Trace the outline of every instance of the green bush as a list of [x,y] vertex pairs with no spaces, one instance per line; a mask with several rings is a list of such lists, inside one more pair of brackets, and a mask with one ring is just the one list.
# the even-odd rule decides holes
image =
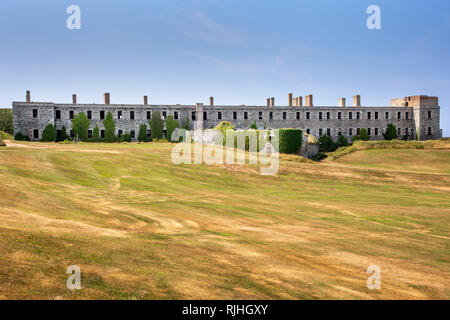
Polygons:
[[169,115],[166,121],[166,139],[169,141],[171,141],[172,134],[176,128],[179,128],[179,124],[177,120],[174,120],[173,116],[171,115]]
[[70,136],[67,133],[66,127],[64,126],[62,126],[61,131],[61,136],[57,137],[59,136],[57,134],[56,139],[57,142],[61,142],[65,140],[70,140]]
[[342,135],[340,135],[338,139],[337,143],[339,147],[345,147],[349,146],[349,143],[346,137]]
[[48,124],[45,128],[42,134],[41,142],[52,142],[56,141],[56,131],[55,127],[51,124]]
[[92,139],[93,142],[99,142],[100,140],[100,131],[98,125],[96,125],[93,130]]
[[152,116],[152,118],[150,121],[151,135],[153,141],[155,139],[158,140],[163,138],[163,136],[164,122],[159,111],[155,111]]
[[338,146],[332,139],[330,136],[326,135],[322,135],[319,139],[320,147],[320,152],[332,152],[336,150]]
[[138,136],[138,141],[141,142],[147,142],[147,125],[145,124],[141,124],[143,125],[140,125]]
[[280,153],[294,154],[298,154],[299,151],[302,145],[302,130],[298,129],[279,129],[279,149],[278,149]]
[[5,140],[12,140],[15,138],[12,135],[3,131],[0,131],[0,139]]
[[370,139],[370,138],[368,134],[366,129],[365,128],[361,128],[359,136],[360,138],[360,140],[365,141],[369,141]]
[[131,142],[131,135],[130,133],[127,133],[123,134],[120,138],[120,142]]
[[383,136],[385,140],[391,140],[396,139],[398,138],[397,131],[396,127],[392,124],[388,124],[388,125],[387,129],[385,133],[383,133]]
[[226,121],[223,121],[219,123],[214,129],[222,131],[231,129],[235,129],[235,128],[230,122]]
[[14,140],[21,141],[30,141],[30,137],[26,135],[21,134],[23,133],[18,132],[14,137]]
[[105,120],[103,120],[103,124],[105,128],[105,142],[110,142],[108,143],[114,142],[117,140],[115,134],[115,123],[111,112],[108,112],[105,118]]
[[252,129],[256,130],[257,129],[257,125],[255,120],[250,126],[250,129]]
[[317,154],[312,157],[311,160],[316,161],[320,161],[328,157],[327,156],[327,155],[321,152]]
[[82,112],[81,112],[74,117],[72,121],[72,127],[74,131],[75,137],[76,140],[87,141],[88,137],[88,132],[90,124],[90,122],[86,115]]

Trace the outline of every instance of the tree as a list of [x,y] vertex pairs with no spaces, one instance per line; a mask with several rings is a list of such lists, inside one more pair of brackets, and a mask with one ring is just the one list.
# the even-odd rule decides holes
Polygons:
[[12,110],[10,109],[0,109],[0,131],[2,131],[4,132],[12,135],[13,133],[13,121]]
[[142,124],[139,129],[138,137],[138,141],[141,142],[147,142],[147,126],[146,124]]
[[336,150],[337,148],[337,144],[333,141],[331,137],[327,135],[322,135],[319,139],[320,147],[320,151],[323,152],[331,152]]
[[86,115],[82,112],[78,114],[77,114],[72,121],[72,127],[74,131],[75,136],[77,140],[86,141],[88,137],[88,132],[90,124],[90,122]]
[[250,126],[250,129],[252,129],[256,130],[257,129],[257,125],[255,120]]
[[92,139],[93,142],[99,142],[100,140],[100,131],[98,125],[96,125],[93,130]]
[[359,138],[360,136],[360,140],[366,141],[370,140],[370,138],[368,134],[366,129],[365,128],[361,128]]
[[105,128],[105,142],[114,142],[116,141],[115,132],[115,123],[111,112],[108,112],[105,118],[105,120],[103,120],[103,124]]
[[30,141],[30,137],[21,133],[22,132],[19,132],[15,134],[14,139],[14,140],[19,141]]
[[163,137],[163,133],[164,123],[161,117],[161,116],[160,112],[156,111],[152,114],[152,119],[150,120],[150,124],[152,139],[162,139]]
[[339,147],[345,147],[349,146],[349,143],[347,139],[344,135],[340,135],[337,142]]
[[48,124],[45,128],[42,134],[41,142],[52,142],[56,141],[56,131],[55,127],[51,124]]
[[385,140],[391,140],[396,139],[398,138],[397,131],[396,127],[392,124],[388,124],[388,125],[387,129],[385,133],[383,133],[383,136]]
[[171,115],[167,117],[166,124],[166,139],[169,141],[171,141],[172,134],[176,128],[179,128],[179,124],[177,120],[174,120],[173,116]]

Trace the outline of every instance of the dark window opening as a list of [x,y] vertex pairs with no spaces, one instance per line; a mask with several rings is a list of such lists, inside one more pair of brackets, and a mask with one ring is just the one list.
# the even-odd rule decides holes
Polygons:
[[331,131],[328,127],[327,131],[327,135],[330,136],[331,136]]
[[39,139],[39,130],[38,129],[34,129],[33,132],[33,138],[35,139]]
[[356,118],[359,119],[360,119],[360,112],[357,112],[356,114]]
[[296,112],[296,119],[299,120],[300,118],[300,112]]
[[306,112],[306,119],[309,120],[310,118],[310,112]]
[[405,119],[408,120],[409,120],[409,112],[406,112],[405,115]]
[[319,112],[319,120],[322,120],[322,112]]
[[269,112],[269,120],[273,120],[273,112]]
[[105,111],[101,110],[100,113],[100,120],[104,120],[105,118]]
[[194,122],[196,119],[196,113],[194,110],[191,114],[191,118]]
[[262,112],[259,112],[259,116],[258,114],[259,120],[260,120],[264,119],[263,118]]
[[131,138],[134,139],[135,137],[135,130],[131,130],[130,133]]
[[361,134],[360,133],[360,128],[357,128],[357,135]]
[[174,111],[174,119],[177,120],[178,120],[178,112],[176,111]]
[[167,114],[166,110],[165,112],[164,110],[162,113],[162,117],[165,121],[166,120]]
[[56,130],[56,137],[58,138],[62,138],[62,130]]
[[385,119],[388,120],[389,118],[389,112],[386,112],[385,115]]
[[428,133],[427,131],[428,136],[431,136],[432,134],[432,128],[430,127],[428,127]]
[[307,134],[310,134],[310,129],[308,129],[310,128],[306,129]]
[[352,128],[349,128],[349,136],[352,136],[353,132]]
[[117,117],[119,120],[122,119],[122,111],[118,111]]
[[151,111],[147,111],[146,114],[147,121],[148,120],[152,119],[151,118]]
[[92,138],[92,130],[88,130],[88,138]]
[[37,118],[38,116],[38,110],[37,109],[33,109],[32,112],[32,114],[33,118]]
[[428,111],[428,120],[431,120],[432,118],[432,112],[430,111]]
[[399,121],[401,118],[401,111],[400,113],[399,111],[397,117]]
[[248,118],[248,112],[244,112],[244,119],[247,120]]
[[205,110],[203,113],[203,120],[207,120],[208,119],[207,114],[207,113]]
[[55,113],[55,118],[57,119],[61,119],[61,111],[60,110],[56,110]]
[[222,112],[218,112],[217,116],[218,120],[221,120],[222,118]]
[[92,112],[93,111],[89,110],[87,112],[87,117],[88,119],[92,119]]
[[353,117],[353,113],[351,112],[349,112],[349,119],[352,119]]
[[341,112],[338,112],[338,120],[341,120],[342,119],[342,115]]
[[378,112],[375,112],[375,119],[378,120]]
[[286,120],[287,118],[287,113],[285,112],[283,112],[283,120]]
[[135,118],[135,112],[134,111],[130,111],[130,120],[134,120]]
[[105,137],[105,130],[100,130],[100,137],[103,138]]
[[371,120],[371,112],[368,112],[367,115],[367,119],[370,120]]
[[147,132],[147,138],[151,137],[151,130],[148,129]]
[[371,134],[371,128],[367,128],[367,132],[370,137]]
[[235,110],[233,113],[233,119],[236,120],[237,118],[237,113]]
[[330,121],[330,112],[327,112],[326,116],[328,121],[329,119]]
[[319,129],[319,136],[322,136],[323,132],[323,130],[321,129]]
[[74,119],[74,112],[75,111],[71,110],[69,112],[69,117],[70,119]]
[[378,128],[373,129],[375,130],[375,136],[378,136]]

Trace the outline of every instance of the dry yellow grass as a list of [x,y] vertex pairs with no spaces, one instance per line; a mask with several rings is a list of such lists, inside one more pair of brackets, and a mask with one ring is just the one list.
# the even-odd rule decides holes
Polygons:
[[[88,144],[72,145],[17,142],[15,146],[0,149],[0,298],[81,299],[304,299],[450,299],[449,275],[450,150],[368,150],[355,152],[338,160],[316,163],[293,156],[282,156],[278,176],[261,176],[256,166],[173,165],[170,159],[171,144]],[[79,265],[82,273],[82,290],[73,292],[66,289],[66,268],[71,265]],[[382,270],[381,291],[372,291],[366,288],[366,269],[371,264],[377,264]]]

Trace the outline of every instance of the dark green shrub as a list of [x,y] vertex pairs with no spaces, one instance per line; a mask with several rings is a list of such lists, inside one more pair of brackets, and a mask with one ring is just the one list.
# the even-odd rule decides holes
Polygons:
[[75,140],[87,141],[88,137],[88,132],[90,124],[89,120],[85,114],[81,112],[74,117],[72,121],[72,126],[75,136]]
[[14,137],[14,140],[21,141],[30,141],[30,137],[26,135],[21,134],[23,133],[18,132]]
[[322,135],[319,139],[320,147],[320,152],[332,152],[336,150],[338,146],[332,139],[330,136],[326,135]]
[[338,139],[337,143],[339,147],[345,147],[349,146],[349,143],[346,137],[342,135],[340,135]]
[[365,128],[361,128],[359,136],[360,138],[360,140],[365,141],[369,141],[370,139],[370,138],[368,134],[366,129]]
[[141,142],[147,142],[147,125],[145,124],[141,124],[143,125],[140,125],[138,136],[138,141]]
[[103,124],[105,128],[105,142],[109,142],[109,143],[117,141],[115,134],[115,123],[112,115],[111,112],[108,112],[105,118],[105,120],[103,120]]
[[311,160],[316,161],[320,161],[328,157],[327,156],[327,155],[321,152],[317,154],[312,157]]
[[396,127],[392,124],[388,124],[388,125],[387,129],[385,133],[383,133],[383,136],[385,140],[391,140],[396,139],[398,138],[397,131]]
[[120,139],[120,142],[131,142],[131,135],[130,133],[126,133],[122,135]]
[[302,145],[302,130],[298,129],[279,129],[279,135],[278,139],[279,147],[278,149],[280,153],[294,154],[298,154],[299,151]]
[[166,139],[169,141],[171,141],[172,133],[173,133],[175,129],[179,127],[179,124],[177,120],[174,120],[174,119],[172,115],[169,115],[166,121]]
[[52,142],[56,141],[56,131],[55,127],[51,124],[48,124],[43,131],[41,140],[39,141],[44,142]]
[[152,140],[155,139],[162,139],[163,137],[164,123],[160,113],[161,112],[155,111],[152,116],[152,119],[150,120],[150,124]]
[[255,120],[250,126],[250,129],[252,129],[256,130],[257,129],[257,125]]

